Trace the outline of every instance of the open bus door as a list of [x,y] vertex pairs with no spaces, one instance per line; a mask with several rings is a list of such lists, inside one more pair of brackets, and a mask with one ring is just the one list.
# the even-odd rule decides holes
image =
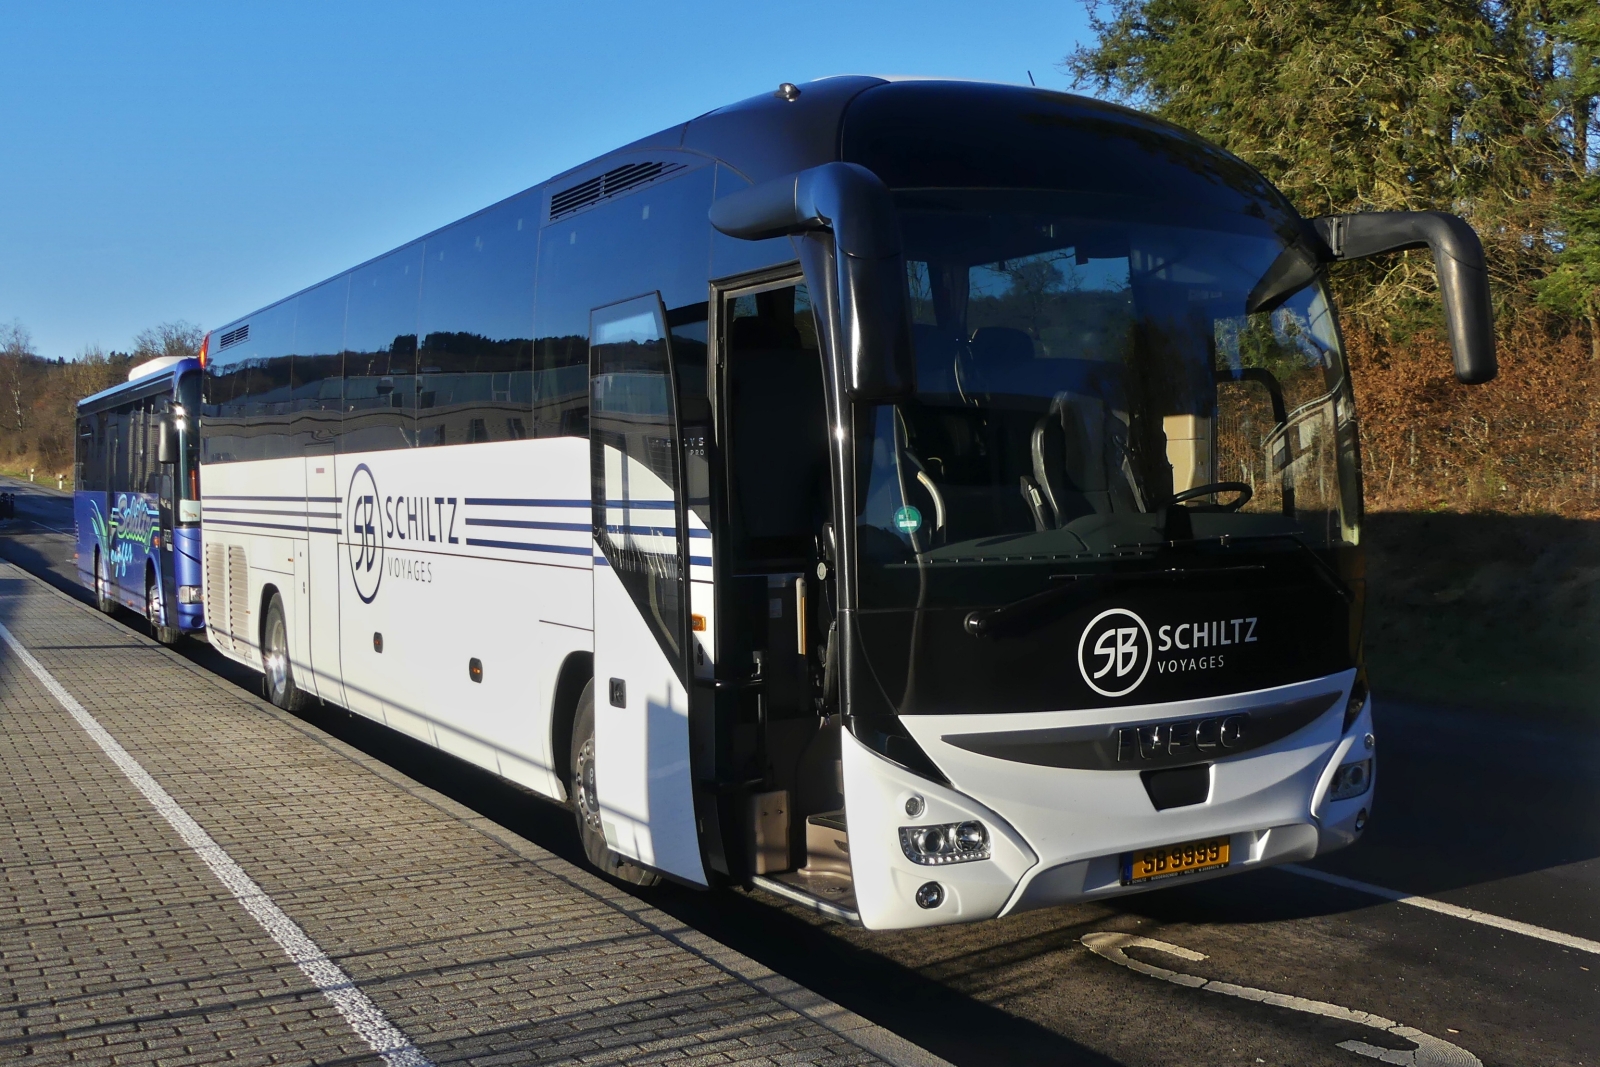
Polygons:
[[596,545],[593,576],[595,789],[606,845],[619,855],[688,882],[706,884],[695,815],[690,759],[687,580],[681,449],[664,309],[658,293],[595,309],[591,314],[590,399],[593,528]]

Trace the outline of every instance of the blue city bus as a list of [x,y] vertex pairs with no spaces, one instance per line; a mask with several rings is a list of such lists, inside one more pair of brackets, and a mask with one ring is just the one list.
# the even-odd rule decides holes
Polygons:
[[146,617],[153,637],[165,644],[175,643],[182,635],[204,631],[201,561],[197,416],[205,347],[197,358],[161,357],[131,368],[127,382],[89,396],[77,403],[74,512],[76,528],[76,562],[80,581],[95,592],[97,607],[108,613],[120,604]]

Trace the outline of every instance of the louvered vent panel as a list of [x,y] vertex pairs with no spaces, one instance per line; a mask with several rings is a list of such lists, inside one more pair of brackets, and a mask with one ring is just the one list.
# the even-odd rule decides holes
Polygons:
[[212,638],[222,650],[231,651],[233,647],[231,638],[226,632],[226,593],[223,546],[216,544],[207,544],[205,548],[204,569],[204,601]]
[[227,600],[227,620],[235,654],[246,655],[254,644],[250,639],[248,602],[249,580],[246,553],[242,547],[230,545],[228,549]]
[[627,164],[553,194],[551,198],[550,219],[555,220],[626,192],[654,182],[684,169],[684,164],[666,163],[657,161]]
[[227,331],[221,334],[219,340],[219,349],[228,347],[247,339],[249,335],[249,324],[245,324],[233,330]]

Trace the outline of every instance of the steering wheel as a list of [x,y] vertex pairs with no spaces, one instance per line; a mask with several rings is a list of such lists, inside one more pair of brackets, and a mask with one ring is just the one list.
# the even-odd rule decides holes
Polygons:
[[1221,492],[1238,493],[1238,498],[1227,504],[1204,505],[1195,510],[1211,510],[1227,512],[1237,512],[1252,499],[1254,490],[1248,483],[1235,481],[1225,481],[1195,486],[1175,494],[1167,500],[1169,506],[1194,498]]

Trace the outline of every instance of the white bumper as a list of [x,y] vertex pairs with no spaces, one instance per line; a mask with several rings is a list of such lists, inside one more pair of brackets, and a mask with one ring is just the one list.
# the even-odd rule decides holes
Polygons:
[[[951,788],[939,787],[876,756],[845,732],[844,759],[856,897],[863,923],[870,928],[899,928],[974,920],[1071,901],[1126,894],[1171,883],[1160,881],[1125,887],[1121,881],[1122,856],[1129,851],[1227,835],[1233,857],[1227,868],[1182,877],[1208,879],[1276,863],[1303,860],[1352,842],[1371,807],[1372,789],[1356,799],[1328,804],[1323,798],[1334,771],[1346,758],[1363,756],[1364,738],[1371,731],[1370,704],[1349,731],[1342,731],[1345,705],[1354,670],[1290,686],[1172,704],[1043,713],[907,716],[901,722],[951,781]],[[945,736],[1031,731],[1104,724],[1145,724],[1226,715],[1331,692],[1341,694],[1315,721],[1278,741],[1212,762],[1209,798],[1203,803],[1157,811],[1135,765],[1132,769],[1068,769],[979,754],[945,742]],[[918,865],[905,856],[899,844],[900,827],[978,818],[989,829],[994,848],[992,859],[937,866]],[[915,889],[931,880],[943,887],[944,902],[929,910],[915,905]],[[905,815],[905,800],[914,794],[923,797],[927,808],[917,819]]]

